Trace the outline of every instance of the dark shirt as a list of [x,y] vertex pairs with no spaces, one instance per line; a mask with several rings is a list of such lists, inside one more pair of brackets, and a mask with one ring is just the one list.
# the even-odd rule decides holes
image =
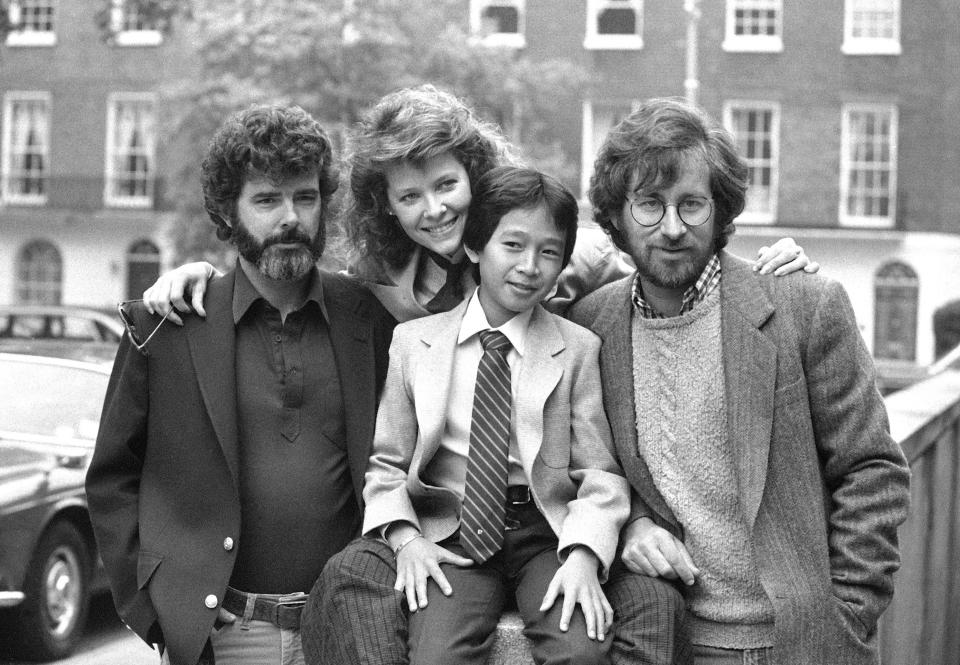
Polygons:
[[241,531],[230,585],[245,592],[284,593],[310,590],[328,557],[342,549],[359,531],[360,513],[353,489],[347,457],[342,395],[331,343],[320,278],[315,271],[305,304],[281,321],[280,312],[261,297],[238,266],[233,304],[236,339],[237,395],[239,422]]

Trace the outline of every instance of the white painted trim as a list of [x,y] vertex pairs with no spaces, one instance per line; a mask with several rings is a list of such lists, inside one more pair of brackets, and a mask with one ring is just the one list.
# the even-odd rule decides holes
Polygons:
[[[521,49],[526,47],[525,31],[526,27],[526,0],[470,0],[470,30],[472,35],[480,37],[482,43],[487,46],[496,47]],[[483,33],[482,16],[483,9],[491,5],[508,5],[516,8],[518,16],[518,29],[516,33]]]
[[776,35],[744,35],[736,34],[736,11],[743,3],[750,4],[749,0],[726,0],[725,25],[725,37],[721,46],[724,51],[731,52],[757,53],[764,52],[780,52],[784,51],[783,36],[783,0],[772,0],[770,4],[776,11]]
[[[619,2],[608,0],[587,0],[586,7],[586,23],[583,47],[588,50],[641,50],[644,46],[643,36],[644,30],[644,5],[643,0],[623,0]],[[633,9],[635,15],[636,23],[636,34],[600,34],[597,29],[597,19],[602,10],[621,7]]]
[[898,55],[902,54],[901,39],[901,5],[900,0],[887,0],[890,4],[889,9],[894,14],[893,37],[853,37],[853,16],[857,0],[844,0],[844,16],[843,39],[841,50],[845,55]]

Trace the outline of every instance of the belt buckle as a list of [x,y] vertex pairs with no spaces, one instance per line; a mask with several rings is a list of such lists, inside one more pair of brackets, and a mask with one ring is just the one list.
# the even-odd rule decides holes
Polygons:
[[294,625],[299,623],[299,616],[307,599],[307,595],[302,593],[295,597],[276,600],[271,612],[274,625],[282,628],[286,622],[283,620],[282,615],[292,616]]

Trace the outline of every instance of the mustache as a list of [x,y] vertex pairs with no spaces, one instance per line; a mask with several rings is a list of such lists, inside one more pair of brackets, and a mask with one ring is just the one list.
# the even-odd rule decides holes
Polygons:
[[264,240],[262,246],[264,249],[275,244],[291,244],[296,243],[308,245],[312,244],[312,239],[298,227],[288,229],[278,234],[271,236]]

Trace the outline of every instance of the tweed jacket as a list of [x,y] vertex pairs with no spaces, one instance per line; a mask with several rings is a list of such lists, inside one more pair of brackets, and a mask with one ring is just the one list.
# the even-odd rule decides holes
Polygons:
[[[774,663],[802,665],[878,663],[876,624],[894,592],[892,574],[899,566],[897,527],[907,515],[909,470],[901,450],[889,434],[885,406],[877,390],[873,363],[860,335],[847,295],[840,285],[824,277],[799,274],[778,278],[754,274],[746,262],[721,252],[721,331],[729,445],[733,447],[740,502],[751,536],[761,582],[775,611]],[[635,421],[631,324],[631,276],[590,295],[572,308],[571,318],[597,332],[603,340],[601,367],[605,403],[619,457],[633,489],[631,517],[646,515],[682,539],[683,528],[665,502],[638,450]]]
[[[581,227],[578,231],[573,255],[558,279],[556,287],[544,304],[549,311],[562,314],[571,303],[583,295],[632,272],[633,266],[626,261],[625,256],[614,247],[606,234],[596,227]],[[363,281],[366,286],[400,323],[429,315],[429,311],[415,299],[414,286],[422,250],[418,245],[405,265],[396,269],[368,257],[348,268],[348,273]],[[476,285],[469,270],[464,272],[464,289],[467,294]]]
[[[604,579],[616,550],[617,535],[629,511],[629,486],[615,460],[609,426],[602,409],[598,361],[599,341],[595,335],[538,307],[532,313],[512,410],[512,428],[516,435],[520,458],[536,504],[560,539],[558,552],[581,543],[596,553],[602,565],[601,575]],[[363,532],[367,533],[396,520],[405,520],[417,526],[426,538],[436,543],[455,532],[459,526],[461,498],[449,489],[428,485],[420,479],[439,447],[444,426],[455,347],[469,298],[451,311],[398,325],[391,345],[389,370],[378,414],[373,454],[367,470],[364,497],[366,504]]]
[[[148,643],[164,643],[174,665],[195,665],[209,634],[233,568],[241,522],[238,477],[238,429],[235,362],[235,332],[232,310],[235,271],[210,282],[206,300],[207,318],[185,317],[182,329],[168,323],[160,327],[142,355],[125,336],[120,345],[108,389],[96,447],[86,481],[92,523],[118,611],[123,621]],[[385,375],[386,355],[394,319],[360,286],[345,276],[319,272],[330,329],[330,338],[342,388],[348,459],[358,502],[372,439],[377,397]],[[132,312],[142,341],[160,320],[138,304]]]

